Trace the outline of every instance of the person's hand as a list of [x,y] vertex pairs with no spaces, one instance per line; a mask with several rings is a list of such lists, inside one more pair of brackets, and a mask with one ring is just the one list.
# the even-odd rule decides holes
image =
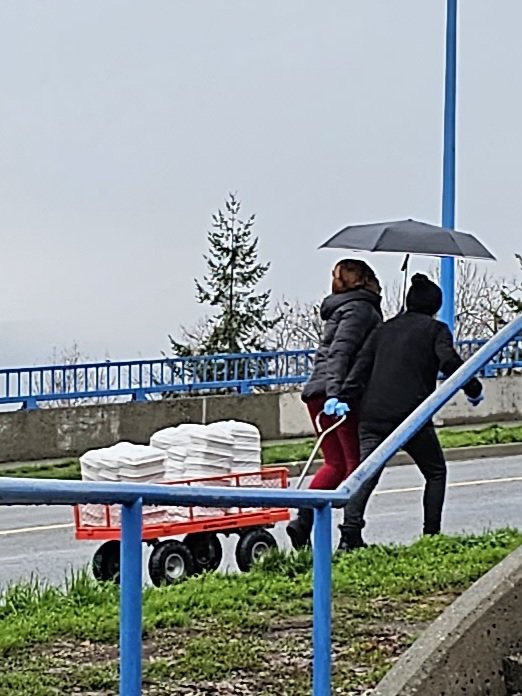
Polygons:
[[479,396],[475,398],[468,396],[467,399],[470,404],[474,407],[478,406],[483,400],[484,402],[484,396],[483,391]]
[[350,409],[347,403],[341,402],[336,398],[332,397],[327,400],[324,405],[323,410],[326,415],[331,416],[336,416],[341,417],[346,415],[349,413]]
[[345,416],[350,412],[350,408],[348,404],[345,402],[338,402],[338,403],[335,409],[335,414],[336,416],[341,417]]

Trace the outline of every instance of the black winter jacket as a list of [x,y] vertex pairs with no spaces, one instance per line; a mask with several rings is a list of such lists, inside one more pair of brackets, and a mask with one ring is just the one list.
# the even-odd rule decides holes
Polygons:
[[380,298],[376,293],[363,289],[356,289],[327,296],[322,303],[320,313],[324,323],[322,340],[316,352],[312,375],[303,390],[302,399],[306,401],[317,396],[338,397],[343,383],[346,378],[358,352],[371,331],[382,321],[380,306]]
[[[452,335],[447,325],[424,314],[407,312],[388,321],[376,328],[360,352],[354,365],[341,390],[341,396],[348,401],[358,397],[364,392],[361,405],[360,422],[372,426],[396,426],[414,411],[436,388],[438,372],[450,377],[464,362],[454,349]],[[464,393],[473,398],[479,396],[482,390],[481,383],[475,377],[463,387]]]

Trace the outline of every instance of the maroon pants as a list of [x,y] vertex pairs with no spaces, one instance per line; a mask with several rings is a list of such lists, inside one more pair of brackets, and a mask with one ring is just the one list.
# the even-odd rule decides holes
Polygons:
[[[356,413],[350,412],[345,422],[325,437],[321,447],[324,457],[324,464],[315,475],[310,485],[311,489],[333,490],[339,486],[360,463],[359,454],[358,421]],[[306,404],[316,432],[316,417],[323,409],[325,397],[315,397]],[[324,431],[337,420],[335,417],[321,414],[321,426]]]

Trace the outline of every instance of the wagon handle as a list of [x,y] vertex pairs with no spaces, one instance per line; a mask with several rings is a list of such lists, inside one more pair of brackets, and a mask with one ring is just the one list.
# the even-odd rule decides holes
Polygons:
[[320,422],[323,411],[320,411],[315,420],[315,423],[318,434],[318,438],[308,459],[300,475],[296,485],[296,489],[300,489],[302,484],[319,449],[325,437],[330,433],[341,425],[346,419],[346,415],[342,416],[331,425],[327,429],[323,430]]

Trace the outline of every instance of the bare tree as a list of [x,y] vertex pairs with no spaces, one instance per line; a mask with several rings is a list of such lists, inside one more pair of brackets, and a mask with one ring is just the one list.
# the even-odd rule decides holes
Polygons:
[[403,284],[396,280],[391,285],[387,284],[383,288],[381,309],[382,308],[384,319],[389,319],[397,315],[402,310],[403,288]]
[[197,320],[195,324],[191,326],[181,325],[179,328],[181,339],[179,343],[174,339],[172,335],[168,335],[172,345],[176,344],[182,348],[179,352],[181,356],[199,354],[202,348],[208,341],[212,328],[211,319],[206,315]]
[[455,300],[456,307],[455,338],[459,340],[470,337],[475,338],[488,338],[494,334],[514,316],[514,311],[506,299],[506,295],[516,284],[501,277],[495,276],[486,270],[480,271],[474,263],[458,260],[457,265],[456,295]]
[[[55,394],[75,394],[104,391],[114,385],[116,379],[110,377],[108,366],[101,363],[96,363],[87,355],[82,352],[78,343],[74,341],[70,346],[65,346],[59,349],[54,348],[48,361],[49,365],[39,374],[33,376],[33,393],[38,394],[48,395]],[[39,406],[43,408],[60,407],[73,407],[92,404],[113,403],[117,401],[117,397],[101,396],[74,396],[66,398],[39,401]],[[109,363],[109,359],[106,355],[106,362]]]
[[273,350],[292,350],[316,348],[321,338],[322,332],[322,321],[320,317],[320,303],[302,303],[298,300],[289,300],[284,297],[277,301],[274,307],[274,315],[277,320],[268,335],[268,347]]

